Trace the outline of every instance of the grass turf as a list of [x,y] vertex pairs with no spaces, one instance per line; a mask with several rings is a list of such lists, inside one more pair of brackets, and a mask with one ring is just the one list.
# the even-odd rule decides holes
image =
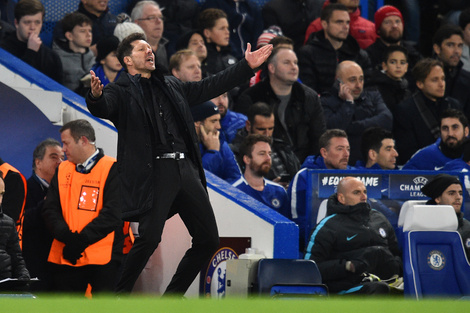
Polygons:
[[344,313],[349,312],[370,313],[394,313],[409,312],[418,313],[468,312],[470,308],[470,301],[462,300],[437,299],[416,301],[409,299],[387,298],[355,298],[335,297],[297,300],[255,299],[225,299],[221,300],[207,299],[163,299],[152,297],[133,296],[119,299],[111,296],[88,299],[82,297],[42,295],[35,299],[19,298],[0,298],[2,312],[43,313],[63,312],[70,313],[101,313],[110,312],[114,313],[147,312],[169,313],[180,312],[200,313],[216,312],[220,313],[243,312],[265,312],[269,313],[284,312],[288,313],[295,312],[313,312]]

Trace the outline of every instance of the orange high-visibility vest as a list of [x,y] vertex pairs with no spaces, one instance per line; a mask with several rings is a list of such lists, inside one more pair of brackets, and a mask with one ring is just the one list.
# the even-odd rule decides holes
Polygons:
[[[58,184],[62,214],[69,227],[72,232],[79,232],[95,218],[99,215],[103,205],[103,192],[110,169],[116,160],[108,156],[103,156],[95,165],[89,174],[83,174],[76,171],[76,165],[69,161],[65,161],[60,164],[58,170]],[[54,239],[51,248],[48,261],[52,263],[75,266],[94,265],[103,265],[109,263],[111,259],[114,237],[114,230],[104,238],[86,248],[82,257],[78,260],[76,265],[72,265],[69,261],[63,258],[63,253],[64,243]]]
[[7,163],[2,163],[4,164],[0,165],[0,169],[3,173],[4,177],[5,178],[9,171],[15,172],[19,173],[22,179],[24,187],[25,193],[21,210],[17,221],[15,221],[16,223],[16,227],[19,239],[19,243],[21,248],[22,248],[22,239],[23,229],[24,211],[26,199],[27,191],[27,182],[24,176],[15,168],[9,164]]

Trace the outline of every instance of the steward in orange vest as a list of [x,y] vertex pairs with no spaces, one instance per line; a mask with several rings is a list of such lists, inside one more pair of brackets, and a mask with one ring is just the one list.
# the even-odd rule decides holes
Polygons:
[[5,162],[0,157],[0,171],[3,171],[5,186],[5,195],[3,202],[4,213],[10,217],[15,221],[19,239],[20,241],[20,247],[22,247],[22,229],[24,214],[24,208],[26,200],[27,188],[27,183],[25,178],[16,168]]
[[63,150],[69,160],[60,164],[51,182],[43,208],[43,217],[54,238],[48,259],[52,269],[53,283],[58,291],[69,291],[85,292],[88,284],[92,286],[92,292],[99,291],[113,291],[117,273],[122,259],[123,243],[123,223],[120,217],[120,197],[119,182],[116,159],[104,155],[102,150],[94,147],[94,131],[91,139],[71,133],[71,129],[77,131],[70,124],[93,129],[86,120],[77,120],[68,123],[61,128],[61,134],[63,145]]

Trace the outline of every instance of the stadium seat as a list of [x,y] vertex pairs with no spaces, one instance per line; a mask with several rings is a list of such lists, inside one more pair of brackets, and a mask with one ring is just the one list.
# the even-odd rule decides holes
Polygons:
[[405,217],[408,212],[409,208],[415,205],[424,205],[426,202],[426,200],[409,200],[404,202],[401,208],[399,213],[396,231],[396,235],[398,243],[400,249],[402,249],[403,245],[404,238],[403,237],[403,227],[405,219]]
[[261,259],[258,264],[257,281],[254,290],[258,295],[269,295],[272,297],[281,297],[285,298],[298,297],[327,296],[328,292],[326,285],[322,284],[321,275],[316,264],[313,260],[293,259]]
[[454,297],[458,298],[470,295],[470,265],[467,260],[461,238],[457,230],[458,222],[453,206],[435,205],[414,205],[409,210],[403,226],[404,236],[403,267],[404,265],[404,295],[418,299],[428,297]]

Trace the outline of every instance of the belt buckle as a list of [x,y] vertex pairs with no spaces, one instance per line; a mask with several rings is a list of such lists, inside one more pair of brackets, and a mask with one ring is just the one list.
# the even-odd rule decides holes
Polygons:
[[180,152],[176,152],[174,153],[175,157],[175,160],[180,160],[180,157],[181,153]]

